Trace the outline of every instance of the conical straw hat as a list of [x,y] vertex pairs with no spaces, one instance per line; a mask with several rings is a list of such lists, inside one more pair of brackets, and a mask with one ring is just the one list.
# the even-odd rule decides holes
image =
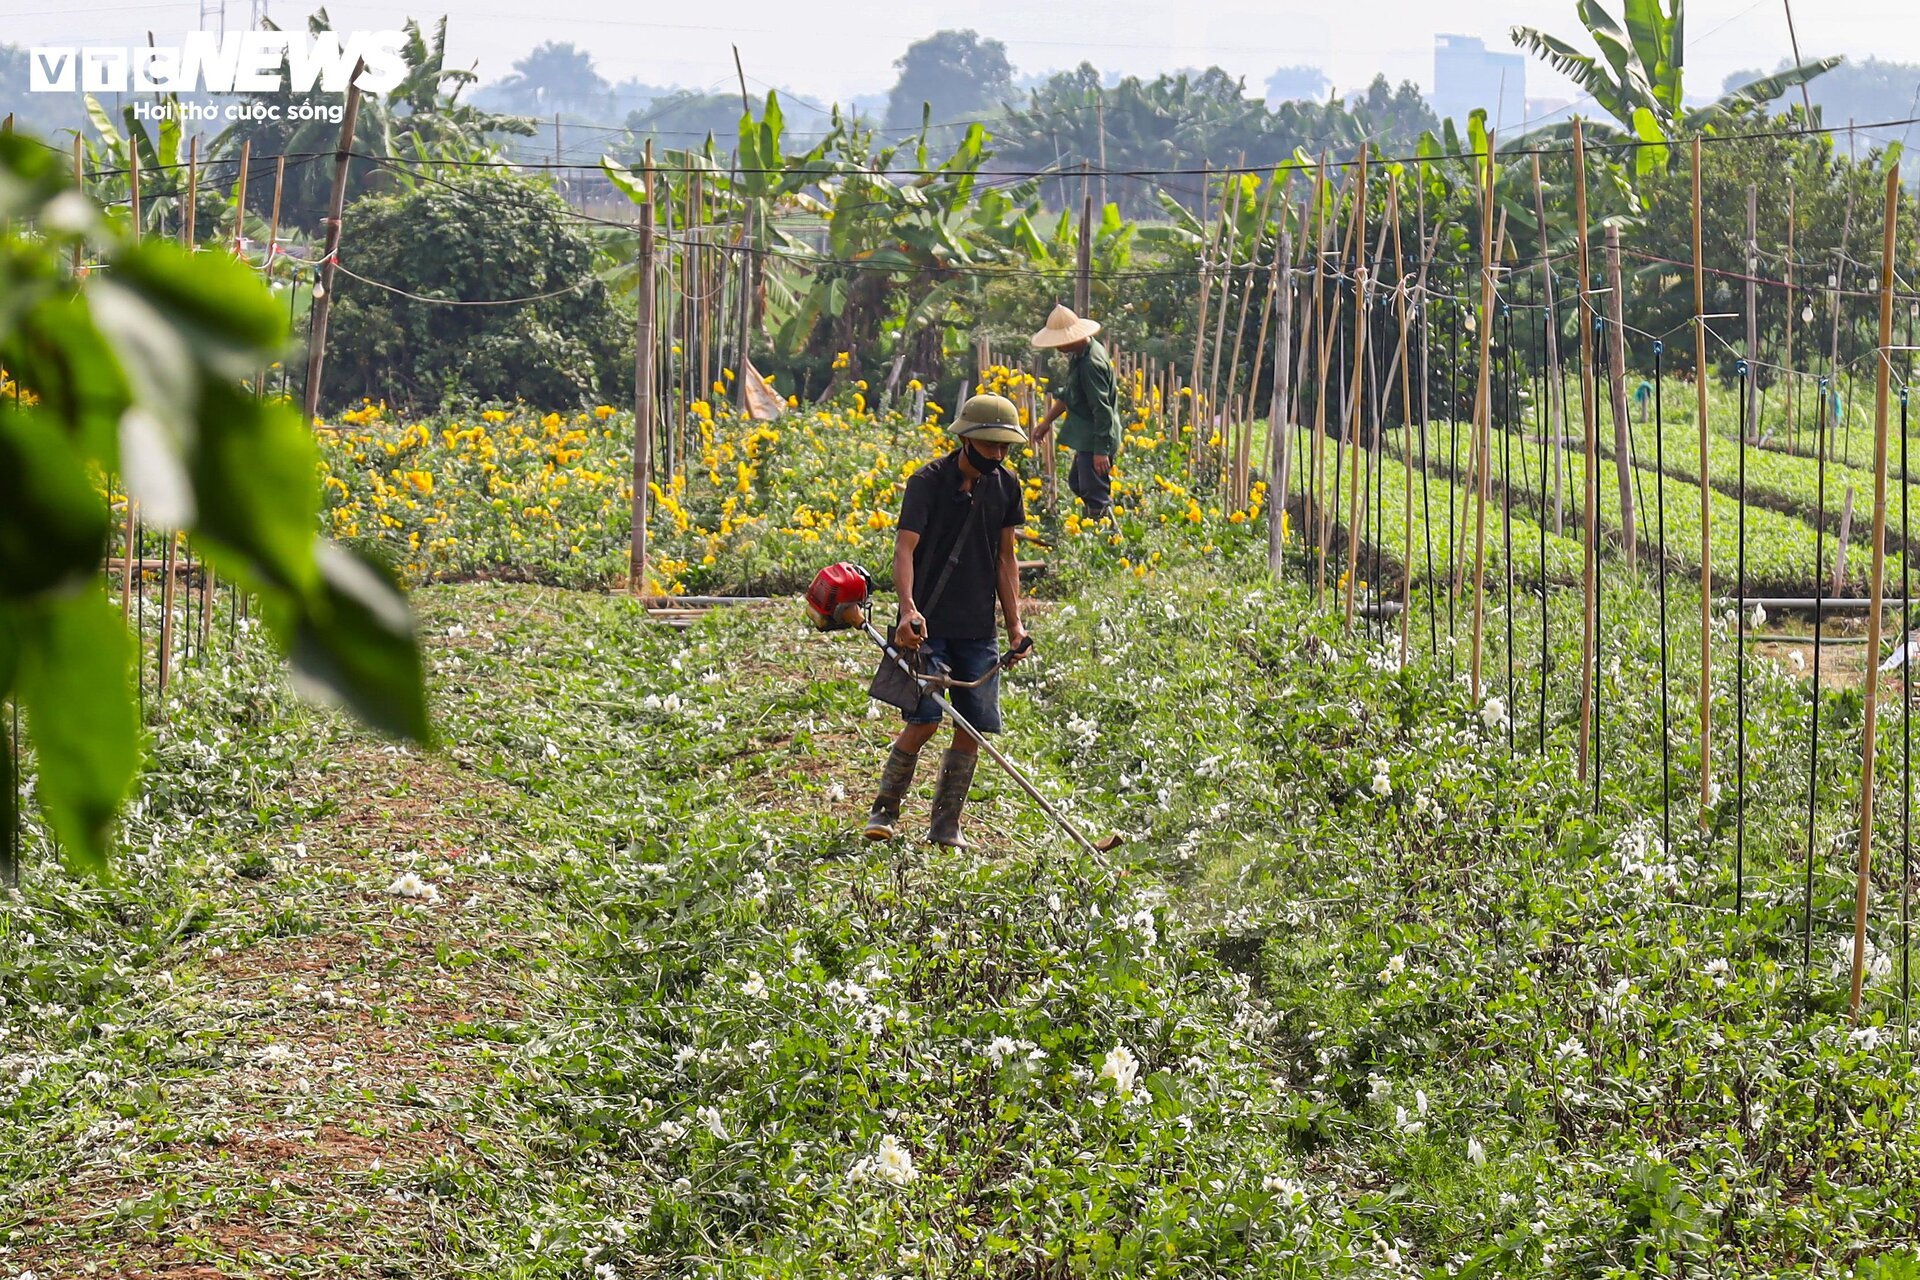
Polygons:
[[1043,348],[1056,348],[1066,346],[1090,338],[1102,329],[1100,323],[1089,318],[1081,318],[1065,305],[1056,305],[1048,318],[1045,327],[1030,338],[1033,346]]

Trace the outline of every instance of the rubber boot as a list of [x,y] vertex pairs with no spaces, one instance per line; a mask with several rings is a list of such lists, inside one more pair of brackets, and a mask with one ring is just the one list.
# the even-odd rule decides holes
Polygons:
[[885,840],[895,837],[901,804],[911,785],[919,757],[896,746],[891,750],[883,768],[879,785],[864,831],[865,837],[870,840]]
[[936,786],[928,838],[931,843],[953,848],[969,848],[960,833],[960,820],[977,762],[977,752],[948,749],[943,753],[941,772]]

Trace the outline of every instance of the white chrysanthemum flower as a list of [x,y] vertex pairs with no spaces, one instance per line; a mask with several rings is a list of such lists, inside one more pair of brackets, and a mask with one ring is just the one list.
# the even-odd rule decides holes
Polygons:
[[1482,723],[1489,732],[1498,732],[1503,730],[1509,725],[1509,717],[1504,699],[1497,696],[1486,698],[1479,713]]
[[1467,1143],[1466,1152],[1469,1163],[1475,1166],[1483,1166],[1486,1161],[1486,1153],[1484,1147],[1477,1137],[1470,1137]]
[[760,998],[766,996],[767,988],[763,976],[756,970],[749,972],[742,985],[742,993],[751,998]]
[[1377,976],[1378,980],[1384,984],[1390,983],[1405,972],[1407,966],[1404,954],[1395,954]]
[[893,1185],[904,1186],[916,1180],[919,1175],[914,1165],[911,1154],[895,1136],[889,1134],[882,1137],[878,1148],[872,1160],[871,1171],[872,1175]]
[[1139,1070],[1139,1064],[1133,1053],[1123,1043],[1109,1050],[1105,1057],[1098,1078],[1113,1080],[1116,1096],[1123,1100],[1130,1100],[1134,1093],[1134,1086]]
[[1707,962],[1703,967],[1703,971],[1713,982],[1715,986],[1725,986],[1731,977],[1731,968],[1730,963],[1725,957],[1715,957]]
[[1392,783],[1388,763],[1383,759],[1375,759],[1374,764],[1374,773],[1371,785],[1375,795],[1384,798],[1391,795],[1392,789]]
[[1395,1110],[1395,1120],[1394,1127],[1397,1132],[1410,1136],[1417,1136],[1423,1133],[1425,1129],[1424,1122],[1412,1118],[1405,1107],[1396,1105]]
[[696,1119],[702,1123],[717,1140],[728,1141],[729,1137],[724,1127],[719,1111],[715,1108],[708,1106],[701,1106],[696,1109]]
[[1767,620],[1768,616],[1762,603],[1756,601],[1750,620],[1750,627],[1757,628],[1763,626]]
[[1423,1089],[1415,1089],[1416,1110],[1420,1116],[1425,1117],[1429,1110],[1429,1100]]
[[1261,1182],[1263,1190],[1274,1195],[1279,1202],[1286,1205],[1297,1206],[1305,1203],[1307,1196],[1306,1187],[1299,1182],[1275,1175],[1266,1175]]
[[415,872],[409,871],[396,878],[388,888],[388,892],[394,895],[436,903],[440,900],[440,893],[437,887],[424,879]]
[[1555,1059],[1562,1062],[1576,1062],[1584,1059],[1588,1056],[1585,1048],[1578,1039],[1571,1036],[1555,1048]]

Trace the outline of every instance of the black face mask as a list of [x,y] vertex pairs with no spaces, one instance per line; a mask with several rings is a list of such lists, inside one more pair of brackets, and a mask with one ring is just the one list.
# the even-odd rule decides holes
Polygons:
[[970,465],[982,475],[989,474],[999,469],[1003,464],[1004,458],[988,458],[976,450],[970,441],[965,441],[964,446],[965,455]]

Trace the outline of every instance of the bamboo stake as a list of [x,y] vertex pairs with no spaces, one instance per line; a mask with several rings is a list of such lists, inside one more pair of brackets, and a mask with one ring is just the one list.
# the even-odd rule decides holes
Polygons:
[[1328,241],[1326,175],[1327,157],[1323,151],[1315,187],[1317,229],[1313,279],[1313,309],[1310,334],[1302,344],[1301,358],[1303,371],[1309,343],[1319,343],[1314,392],[1314,420],[1308,469],[1303,486],[1303,513],[1310,515],[1314,546],[1319,549],[1316,566],[1315,606],[1321,606],[1324,586],[1324,564],[1323,513],[1320,498],[1325,426],[1325,385],[1330,349],[1326,341],[1324,273]]
[[242,257],[244,253],[246,198],[251,151],[251,139],[243,141],[236,191],[236,214],[233,249],[236,258]]
[[1873,826],[1879,655],[1883,619],[1886,492],[1895,245],[1900,191],[1897,161],[1889,170],[1886,183],[1879,319],[1879,348],[1876,366],[1875,490],[1865,679],[1859,836],[1849,1010],[1854,1022],[1859,1022],[1864,968]]
[[[1333,519],[1328,490],[1336,488],[1328,476],[1325,457],[1327,443],[1326,426],[1326,383],[1338,330],[1338,305],[1336,296],[1332,323],[1325,323],[1326,317],[1322,314],[1315,420],[1315,497],[1317,544],[1315,596],[1316,608],[1323,604],[1325,587],[1325,563],[1330,549]],[[1337,258],[1343,262],[1352,246],[1353,221],[1350,217]],[[1338,217],[1338,202],[1352,187],[1344,186],[1335,203],[1334,212]]]
[[353,139],[357,123],[361,91],[356,81],[364,63],[356,61],[354,76],[349,82],[341,129],[335,156],[335,169],[329,201],[329,215],[325,225],[324,249],[319,266],[319,276],[303,400],[303,420],[309,427],[316,419],[324,371],[326,335],[334,293],[334,284]]
[[1607,310],[1613,338],[1609,345],[1609,377],[1615,438],[1617,482],[1620,492],[1623,545],[1628,571],[1636,567],[1637,547],[1630,426],[1625,365],[1625,335],[1620,233],[1617,224],[1606,227],[1605,243],[1608,262],[1609,291]]
[[1403,420],[1402,459],[1404,482],[1402,525],[1404,531],[1398,664],[1404,669],[1408,659],[1411,602],[1413,501],[1413,466],[1411,436],[1414,419],[1408,352],[1409,332],[1408,303],[1398,200],[1399,177],[1396,173],[1388,189],[1388,218],[1392,226],[1396,285],[1395,291],[1399,347],[1395,357],[1399,364]]
[[1597,407],[1593,363],[1593,335],[1590,269],[1590,243],[1582,121],[1574,119],[1575,202],[1578,237],[1578,300],[1576,319],[1580,342],[1581,387],[1585,470],[1583,493],[1583,609],[1580,718],[1577,747],[1577,778],[1584,782],[1588,776],[1596,680],[1595,657],[1598,623],[1597,579],[1598,565]]
[[1371,276],[1366,261],[1366,217],[1368,147],[1363,144],[1359,158],[1354,211],[1356,266],[1355,270],[1354,327],[1349,413],[1345,423],[1343,444],[1350,455],[1347,512],[1347,563],[1343,632],[1351,632],[1356,606],[1359,543],[1365,527],[1361,524],[1359,439],[1362,409],[1362,378],[1366,351],[1368,306]]
[[[1243,438],[1244,447],[1239,461],[1242,483],[1239,506],[1245,507],[1251,499],[1251,445],[1254,418],[1257,414],[1257,385],[1263,369],[1269,324],[1278,301],[1274,291],[1282,285],[1283,246],[1292,211],[1291,198],[1283,198],[1280,216],[1280,235],[1276,241],[1268,275],[1268,285],[1260,310],[1260,323],[1254,350],[1254,363],[1248,385],[1248,419]],[[1273,499],[1273,483],[1278,477],[1280,453],[1271,447],[1272,408],[1270,403],[1269,420],[1269,447],[1267,455],[1268,501]],[[1286,349],[1283,342],[1276,351],[1276,381],[1280,380]]]
[[[122,580],[123,625],[131,620],[131,599],[134,586],[133,566],[138,518],[138,504],[129,490],[126,496],[127,507]],[[137,148],[129,148],[131,239],[137,243],[141,236],[141,182]],[[144,638],[136,634],[136,686],[140,683],[144,665]]]
[[175,567],[178,553],[179,535],[176,530],[166,530],[165,567],[163,571],[161,632],[159,639],[157,670],[157,703],[160,717],[164,718],[165,711],[164,696],[171,669],[171,647],[173,631],[173,613],[176,590],[176,576]]
[[[73,173],[76,189],[84,191],[83,137],[76,131],[73,141],[72,149],[73,163]],[[76,240],[72,253],[72,269],[76,277],[82,272],[84,240]]]
[[1708,364],[1704,304],[1704,261],[1702,245],[1701,144],[1696,137],[1691,150],[1692,241],[1694,265],[1696,388],[1699,452],[1699,482],[1701,499],[1701,633],[1702,651],[1699,702],[1701,769],[1700,790],[1700,823],[1704,830],[1712,792],[1711,725],[1711,564],[1708,400]]
[[1471,646],[1471,688],[1473,704],[1478,708],[1482,699],[1482,662],[1484,623],[1486,512],[1490,500],[1491,364],[1495,269],[1500,260],[1500,240],[1504,235],[1504,215],[1498,238],[1494,231],[1495,196],[1497,173],[1497,145],[1494,133],[1489,130],[1484,175],[1481,304],[1479,327],[1479,391],[1476,415],[1480,445],[1476,536],[1473,623]]
[[[1210,371],[1207,378],[1206,408],[1209,420],[1206,440],[1207,458],[1217,466],[1215,439],[1223,437],[1228,428],[1228,408],[1221,402],[1219,385],[1227,316],[1231,306],[1231,290],[1237,244],[1238,177],[1232,180],[1233,194],[1229,197],[1227,185],[1223,184],[1221,200],[1222,255],[1218,305]],[[1196,445],[1200,439],[1196,430]]]
[[[1476,509],[1484,500],[1481,496],[1483,463],[1491,460],[1490,441],[1481,442],[1478,421],[1482,399],[1486,399],[1488,410],[1488,433],[1490,438],[1491,396],[1491,332],[1483,332],[1483,323],[1476,314],[1474,321],[1475,340],[1484,337],[1487,354],[1475,382],[1473,412],[1474,420],[1470,425],[1468,456],[1464,475],[1460,482],[1462,492],[1458,528],[1464,528],[1472,508]],[[1468,543],[1464,536],[1459,541],[1456,564],[1453,568],[1454,599],[1466,585]],[[1506,217],[1502,210],[1492,238],[1492,260],[1497,267],[1504,257]]]
[[[1194,450],[1198,444],[1199,399],[1206,326],[1212,284],[1210,266],[1218,234],[1223,226],[1224,219],[1221,226],[1213,228],[1212,239],[1203,240],[1199,264],[1201,291],[1200,304],[1195,330],[1195,344],[1189,390],[1189,428],[1191,437],[1187,453],[1187,472],[1190,477],[1194,474]],[[1201,210],[1204,219],[1211,197],[1211,173],[1209,164],[1203,179]]]
[[[1237,380],[1235,367],[1239,361],[1257,266],[1273,195],[1278,182],[1269,180],[1261,199],[1242,288],[1232,347],[1233,356],[1227,374],[1230,391]],[[1243,425],[1240,414],[1231,419],[1232,465],[1230,492],[1231,505],[1237,508],[1245,506],[1246,475],[1250,420]],[[1253,386],[1248,386],[1244,403],[1251,405]]]
[[634,436],[631,511],[629,594],[645,595],[648,552],[649,488],[654,420],[655,310],[655,220],[652,143],[650,138],[645,149],[644,198],[640,211],[637,252],[637,284]]
[[1552,391],[1560,386],[1557,313],[1555,305],[1553,272],[1546,248],[1546,219],[1539,156],[1537,152],[1532,158],[1533,193],[1537,222],[1541,230],[1542,256],[1540,266],[1547,319],[1546,332],[1546,356],[1548,371],[1548,389],[1545,413],[1535,415],[1543,428],[1543,447],[1549,448],[1553,458],[1553,532],[1557,537],[1564,533],[1564,462],[1558,441],[1566,432],[1563,406]]
[[1277,461],[1277,483],[1267,496],[1269,575],[1277,580],[1281,574],[1284,561],[1283,521],[1285,517],[1290,464],[1290,445],[1292,434],[1288,429],[1289,375],[1291,363],[1287,356],[1291,339],[1292,315],[1292,286],[1284,274],[1291,247],[1287,223],[1283,220],[1273,268],[1270,292],[1277,291],[1278,333],[1276,340],[1275,383],[1269,403],[1268,428],[1269,459]]

